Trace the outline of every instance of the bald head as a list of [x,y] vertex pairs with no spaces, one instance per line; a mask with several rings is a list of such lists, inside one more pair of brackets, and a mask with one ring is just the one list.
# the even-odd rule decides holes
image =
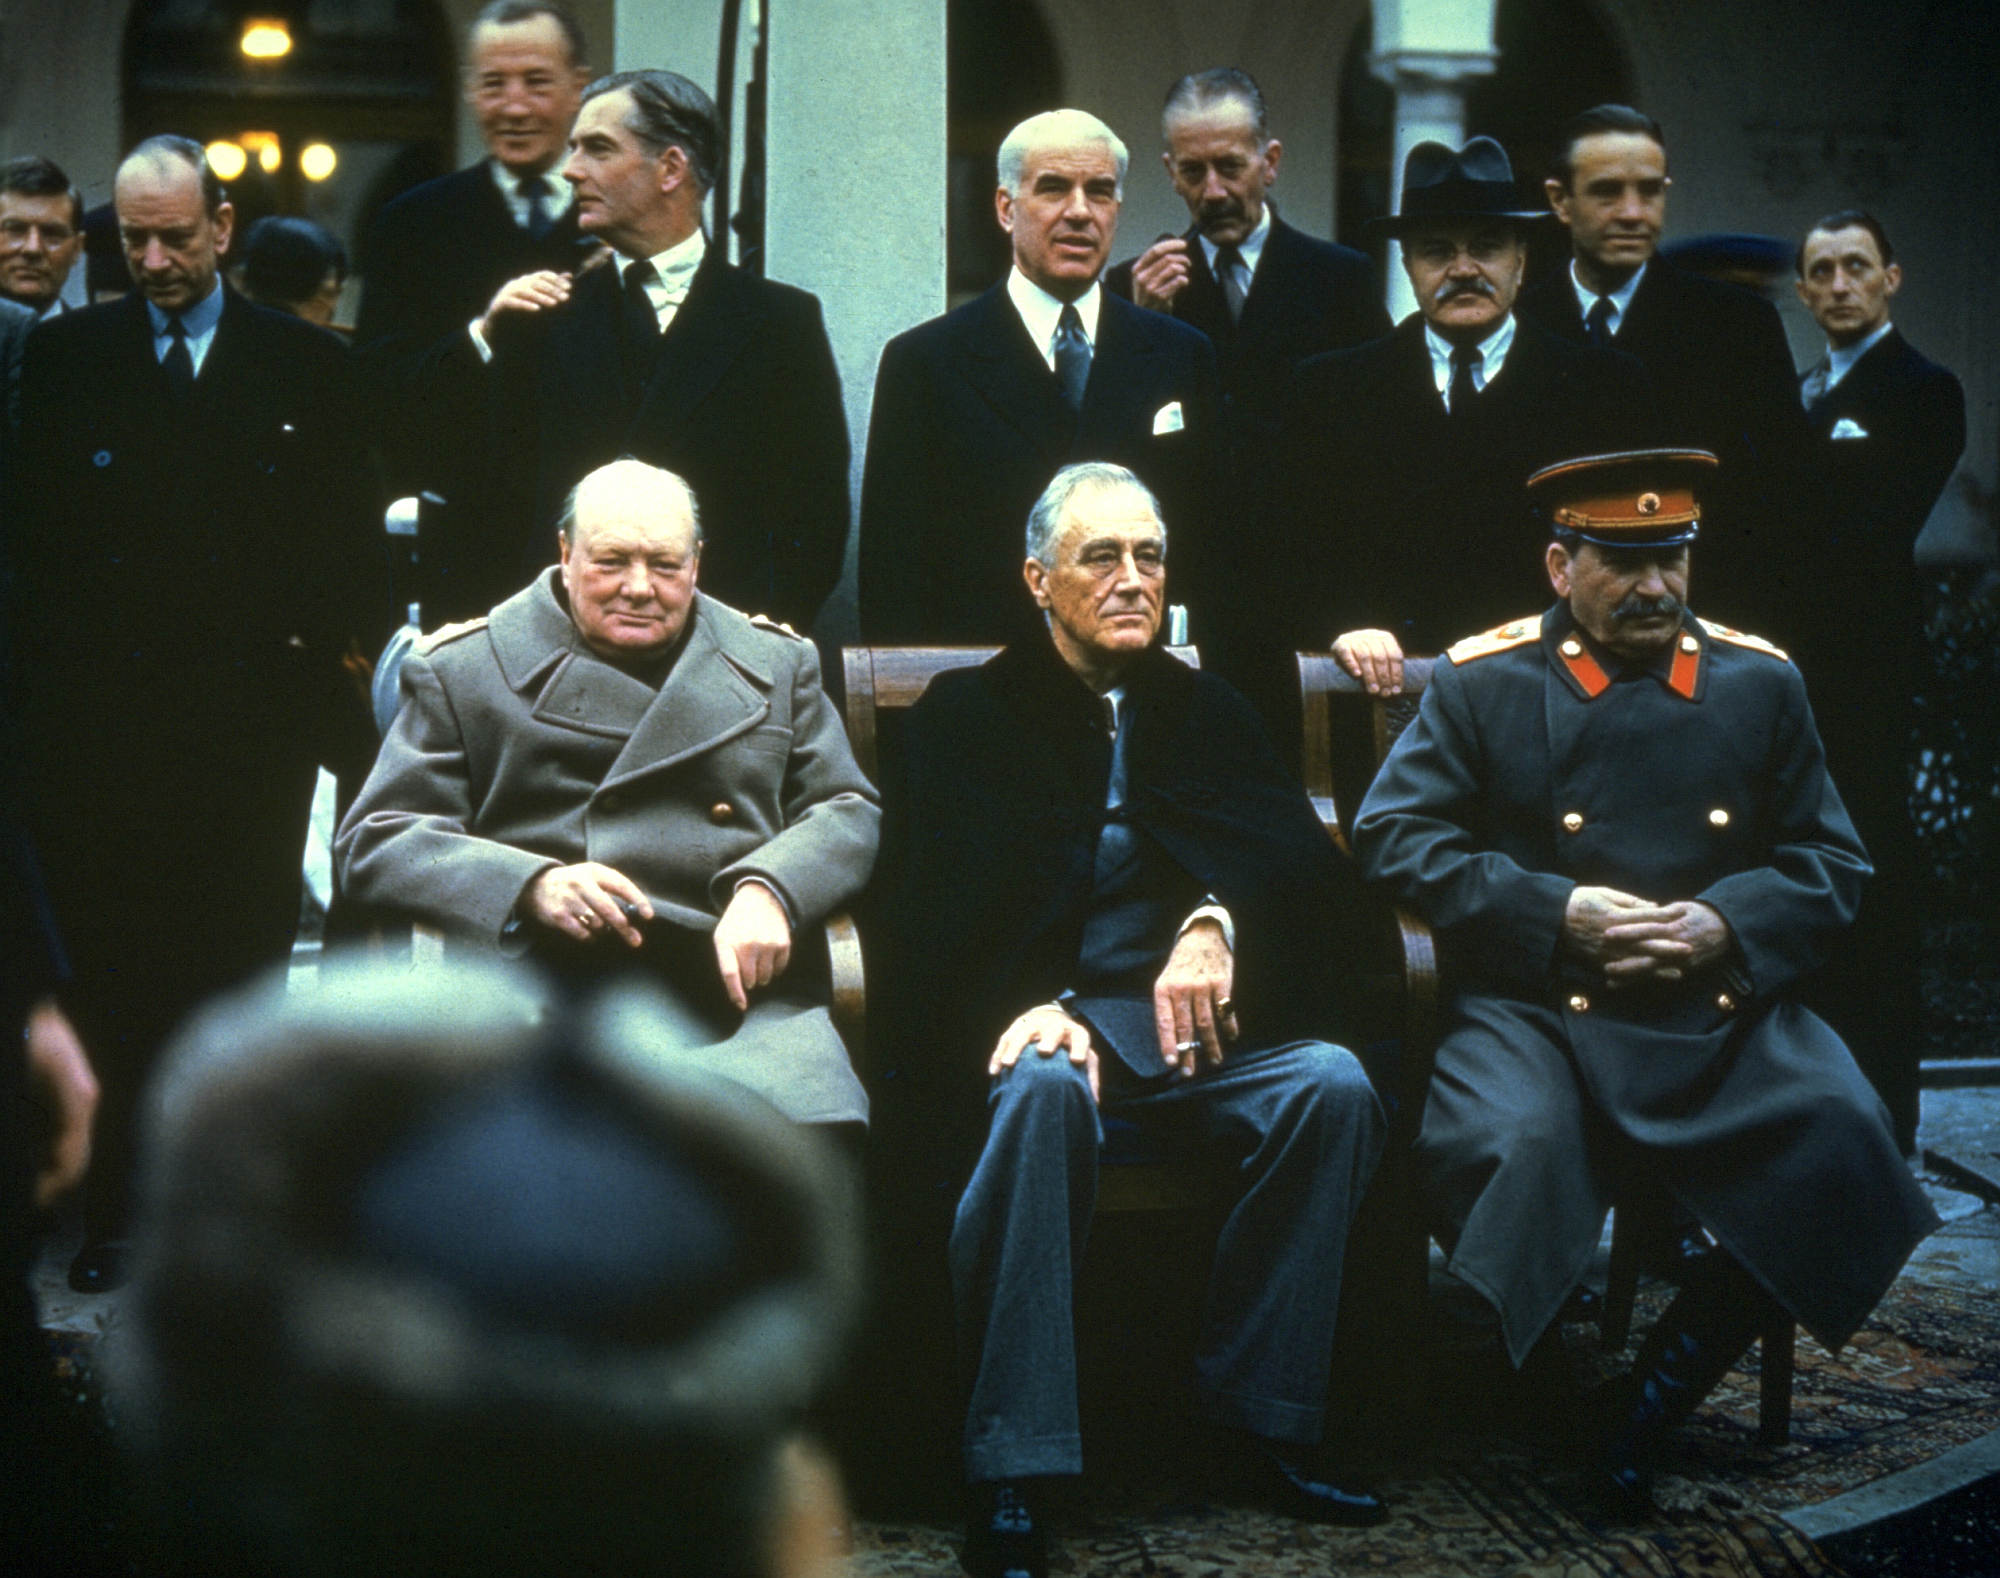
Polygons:
[[695,498],[685,481],[673,473],[633,460],[620,460],[589,473],[570,494],[559,523],[561,574],[572,618],[588,647],[611,661],[644,661],[663,654],[679,639],[693,606],[701,539]]
[[119,167],[114,183],[114,205],[128,267],[138,291],[163,312],[180,313],[204,300],[217,286],[221,256],[227,251],[233,227],[233,212],[199,145],[187,139],[162,136],[140,143]]

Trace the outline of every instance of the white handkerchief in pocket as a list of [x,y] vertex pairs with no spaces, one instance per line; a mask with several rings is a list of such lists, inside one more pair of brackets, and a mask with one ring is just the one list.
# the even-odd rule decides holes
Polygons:
[[1829,435],[1831,440],[1841,440],[1864,439],[1869,436],[1866,430],[1854,419],[1842,417],[1836,422]]
[[1174,400],[1159,408],[1153,419],[1152,432],[1155,436],[1182,431],[1186,425],[1181,401]]

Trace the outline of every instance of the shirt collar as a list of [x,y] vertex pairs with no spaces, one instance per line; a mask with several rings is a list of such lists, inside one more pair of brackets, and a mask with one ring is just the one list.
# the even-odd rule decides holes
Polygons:
[[[1037,348],[1046,360],[1052,358],[1055,333],[1064,303],[1033,282],[1015,265],[1009,272],[1006,291]],[[1101,301],[1100,287],[1094,280],[1087,292],[1074,303],[1086,338],[1095,350]]]
[[[1272,230],[1272,207],[1267,199],[1258,223],[1244,240],[1237,244],[1237,250],[1250,274],[1254,277],[1262,251]],[[1205,235],[1197,233],[1212,276],[1217,274],[1216,259],[1221,247]]]
[[[1476,387],[1483,390],[1499,375],[1515,337],[1515,319],[1510,311],[1488,336],[1478,344],[1481,360],[1474,374]],[[1427,321],[1423,330],[1437,388],[1442,394],[1449,386],[1452,370],[1453,344],[1441,337]]]
[[[705,256],[706,248],[705,232],[698,226],[687,238],[643,261],[649,261],[669,303],[677,305],[684,300],[693,278]],[[642,260],[621,258],[621,275]],[[649,281],[649,293],[658,296],[661,291]]]
[[1839,383],[1859,360],[1889,333],[1893,325],[1887,319],[1864,339],[1846,347],[1828,347],[1828,368],[1826,384],[1829,389]]
[[[1643,264],[1624,283],[1605,297],[1611,304],[1610,331],[1615,333],[1626,317],[1631,302],[1650,264]],[[1582,283],[1573,257],[1569,270],[1571,283],[1582,315],[1586,318],[1599,297]]]
[[[189,339],[198,339],[212,332],[217,325],[223,309],[224,294],[218,275],[206,297],[177,314]],[[168,331],[169,313],[147,300],[145,304],[154,336],[164,336]]]
[[[529,198],[521,189],[522,182],[532,177],[517,174],[506,167],[496,158],[489,158],[488,163],[501,194],[517,212],[525,211]],[[549,191],[545,199],[551,218],[567,211],[573,199],[573,188],[559,175],[560,161],[538,177],[547,183]]]

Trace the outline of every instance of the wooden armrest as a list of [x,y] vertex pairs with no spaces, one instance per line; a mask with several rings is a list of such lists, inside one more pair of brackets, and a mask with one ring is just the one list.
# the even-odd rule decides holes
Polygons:
[[851,915],[840,911],[828,917],[824,923],[829,957],[832,989],[831,1017],[852,1058],[858,1059],[864,1043],[866,1016],[866,997],[863,952],[857,927]]

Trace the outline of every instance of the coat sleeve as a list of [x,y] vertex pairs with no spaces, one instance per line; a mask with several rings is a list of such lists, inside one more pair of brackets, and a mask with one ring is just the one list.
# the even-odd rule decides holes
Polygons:
[[1415,720],[1403,733],[1364,799],[1354,829],[1354,845],[1364,876],[1410,905],[1443,934],[1456,962],[1534,994],[1550,975],[1573,882],[1557,874],[1529,871],[1506,855],[1480,847],[1484,753],[1457,668],[1440,661]]
[[710,897],[719,915],[739,882],[751,876],[772,885],[784,899],[797,926],[811,925],[861,894],[873,869],[880,831],[880,798],[855,761],[843,727],[821,684],[816,653],[809,643],[799,643],[792,678],[791,709],[793,740],[781,791],[782,830],[745,857],[721,869],[711,882]]
[[936,402],[921,352],[905,338],[886,345],[880,361],[873,398],[861,493],[858,592],[861,639],[876,644],[921,640],[926,608],[918,539],[928,523],[926,513],[945,493],[930,473],[938,451],[931,428]]
[[1698,895],[1728,920],[1754,991],[1764,998],[1784,991],[1817,965],[1831,936],[1853,921],[1871,865],[1830,777],[1803,685],[1796,671],[1787,666],[1784,708],[1773,737],[1763,779],[1773,787],[1766,809],[1771,854],[1766,864],[1725,877]]
[[337,872],[343,894],[367,906],[394,911],[513,953],[525,945],[510,925],[522,894],[537,875],[560,861],[474,834],[474,797],[464,736],[448,692],[429,658],[413,651],[401,668],[402,706],[371,773],[339,829],[334,846]]

